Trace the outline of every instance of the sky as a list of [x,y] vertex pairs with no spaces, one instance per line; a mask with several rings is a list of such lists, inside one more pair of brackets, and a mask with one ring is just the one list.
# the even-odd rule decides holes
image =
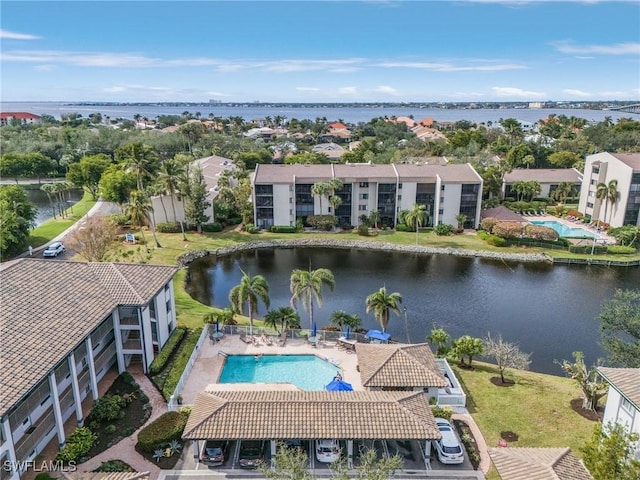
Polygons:
[[72,1],[1,0],[0,5],[0,101],[206,102],[212,99],[228,102],[440,102],[604,100],[640,101],[640,1],[534,1],[512,0],[428,1],[369,0],[364,1],[206,1]]

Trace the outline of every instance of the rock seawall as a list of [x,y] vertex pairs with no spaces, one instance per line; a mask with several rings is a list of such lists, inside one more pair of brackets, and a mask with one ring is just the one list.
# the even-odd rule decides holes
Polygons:
[[533,253],[508,253],[452,248],[439,248],[414,245],[402,245],[384,242],[374,242],[355,240],[308,239],[297,239],[293,240],[280,240],[248,242],[227,247],[223,247],[213,250],[201,250],[189,252],[180,256],[178,260],[178,267],[185,267],[198,258],[209,255],[224,256],[250,250],[272,248],[316,247],[329,248],[354,249],[377,251],[388,251],[424,254],[441,254],[522,262],[552,262],[551,258],[545,254]]

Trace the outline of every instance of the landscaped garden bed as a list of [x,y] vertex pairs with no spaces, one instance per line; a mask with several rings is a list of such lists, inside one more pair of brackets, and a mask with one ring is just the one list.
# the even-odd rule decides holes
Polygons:
[[480,456],[477,445],[477,442],[469,426],[463,420],[454,419],[452,422],[457,430],[471,464],[476,471],[479,467],[480,461]]
[[189,413],[189,409],[184,409],[179,412],[175,411],[165,413],[145,427],[139,432],[135,449],[139,453],[149,461],[154,463],[161,469],[173,469],[180,457],[183,445],[181,442],[181,437],[187,421]]

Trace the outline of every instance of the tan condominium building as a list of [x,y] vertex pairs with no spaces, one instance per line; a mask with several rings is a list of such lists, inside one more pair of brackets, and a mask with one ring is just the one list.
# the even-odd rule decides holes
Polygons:
[[[483,180],[470,164],[375,164],[285,165],[261,164],[256,167],[252,182],[255,226],[266,229],[274,225],[295,226],[299,218],[305,225],[308,215],[336,215],[339,225],[359,226],[363,216],[369,217],[374,209],[379,213],[380,223],[386,227],[394,227],[399,221],[400,212],[412,209],[415,204],[425,205],[428,215],[427,227],[445,223],[457,226],[457,215],[462,214],[466,215],[465,228],[476,228],[480,220]],[[317,183],[326,183],[333,179],[339,179],[343,188],[320,195],[314,195],[313,186]],[[329,197],[340,197],[339,201],[333,203]]]
[[168,266],[104,263],[87,263],[25,258],[3,264],[0,272],[2,283],[0,290],[0,463],[0,479],[16,480],[23,475],[28,465],[52,440],[63,446],[66,440],[64,424],[68,421],[80,426],[84,423],[83,400],[90,396],[95,402],[99,397],[99,383],[110,369],[116,368],[120,374],[133,365],[146,373],[156,353],[166,342],[176,325],[175,306],[172,279],[178,268]]
[[[595,220],[607,223],[614,227],[620,227],[626,225],[640,225],[640,153],[612,153],[605,152],[586,156],[584,172],[580,195],[579,211]],[[617,195],[605,195],[598,198],[598,185],[615,186],[618,193]],[[614,180],[618,183],[612,184],[610,183]]]

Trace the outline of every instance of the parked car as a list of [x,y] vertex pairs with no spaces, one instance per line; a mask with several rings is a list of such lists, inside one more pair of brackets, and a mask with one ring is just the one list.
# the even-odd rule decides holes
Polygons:
[[442,464],[459,464],[464,462],[464,454],[459,440],[452,426],[447,420],[440,418],[436,418],[436,423],[441,434],[442,438],[433,442],[434,447],[437,453],[438,459]]
[[46,248],[43,252],[43,257],[56,257],[66,251],[66,249],[62,242],[54,242],[47,246]]
[[207,440],[202,450],[200,458],[200,462],[212,466],[218,466],[223,464],[227,457],[229,444],[228,441],[216,440]]
[[243,440],[241,442],[239,456],[239,466],[242,468],[248,468],[253,469],[259,466],[263,461],[262,454],[263,456],[263,442],[256,440]]
[[316,457],[319,462],[324,463],[332,463],[340,459],[340,448],[337,440],[327,439],[322,440],[316,440]]

